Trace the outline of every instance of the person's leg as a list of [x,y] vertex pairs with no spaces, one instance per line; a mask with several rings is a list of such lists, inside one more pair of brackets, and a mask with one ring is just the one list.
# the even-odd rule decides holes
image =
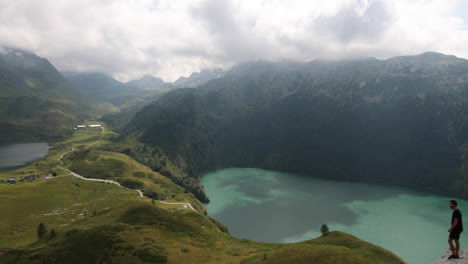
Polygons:
[[460,248],[460,244],[459,239],[456,239],[455,242],[456,243],[455,252],[456,254],[454,255],[458,256]]
[[450,246],[450,250],[452,251],[452,255],[455,255],[456,254],[455,250],[456,250],[455,246],[453,244],[453,239],[449,238],[448,242]]

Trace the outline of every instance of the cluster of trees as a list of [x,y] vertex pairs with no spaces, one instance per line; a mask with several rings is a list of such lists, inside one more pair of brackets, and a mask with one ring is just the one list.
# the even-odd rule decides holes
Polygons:
[[37,236],[39,241],[42,240],[47,239],[51,239],[57,236],[57,234],[55,230],[52,228],[49,233],[45,225],[46,224],[40,223],[37,228]]

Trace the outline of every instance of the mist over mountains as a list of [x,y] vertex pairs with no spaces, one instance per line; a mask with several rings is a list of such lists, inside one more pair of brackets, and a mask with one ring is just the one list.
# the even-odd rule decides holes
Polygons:
[[151,0],[143,1],[13,0],[0,2],[0,201],[0,264],[219,263],[262,264],[297,263],[332,264],[379,264],[432,263],[467,257],[467,250],[458,251],[451,241],[458,242],[460,222],[453,219],[448,242],[452,251],[445,255],[450,208],[468,210],[468,45],[468,1],[346,0],[321,1]]
[[[88,73],[60,72],[45,59],[24,51],[13,50],[0,56],[0,89],[1,93],[0,124],[2,131],[2,142],[58,142],[70,136],[74,126],[86,120],[100,120],[111,130],[106,143],[92,151],[88,149],[78,150],[66,158],[73,161],[71,170],[100,175],[106,179],[125,167],[123,162],[109,158],[96,160],[100,153],[113,153],[121,158],[133,158],[153,170],[189,195],[203,202],[210,201],[200,183],[201,176],[210,171],[231,167],[254,167],[301,174],[308,176],[354,182],[368,182],[396,185],[468,199],[468,172],[465,168],[468,160],[468,60],[433,52],[412,56],[404,56],[383,60],[372,58],[349,60],[316,60],[307,62],[281,61],[276,62],[256,61],[241,63],[226,71],[216,69],[203,71],[170,83],[149,75],[124,83],[102,73]],[[165,189],[157,190],[142,183],[144,194],[153,199],[159,199],[165,195]],[[125,183],[138,183],[141,175],[133,173],[133,178],[117,179]],[[112,168],[93,168],[103,164],[114,164]]]
[[165,82],[159,78],[147,75],[140,79],[123,83],[103,73],[93,73],[59,72],[48,60],[28,51],[6,47],[0,54],[0,100],[2,104],[0,111],[0,125],[3,131],[3,137],[0,142],[45,140],[58,140],[71,133],[70,129],[86,117],[112,113],[127,108],[131,108],[132,114],[140,106],[157,98],[167,92],[183,87],[196,87],[214,78],[218,78],[222,71],[218,69],[210,70],[204,70],[200,73],[196,73],[173,84]]
[[167,92],[180,88],[195,88],[207,82],[207,81],[221,77],[225,72],[220,69],[206,69],[198,73],[194,73],[188,77],[182,77],[172,83],[165,83],[162,79],[150,75],[146,75],[139,79],[123,83],[104,73],[85,73],[63,72],[65,78],[69,81],[83,93],[87,96],[101,100],[121,108],[138,105],[156,98]]
[[123,83],[103,73],[59,73],[47,60],[27,52],[14,50],[2,55],[1,93],[3,102],[2,121],[8,139],[42,137],[38,131],[61,131],[52,134],[59,138],[82,117],[116,112],[103,118],[122,133],[121,141],[132,138],[155,149],[151,155],[135,147],[126,151],[160,171],[166,158],[195,180],[204,172],[225,167],[259,167],[337,179],[390,183],[443,193],[455,192],[465,198],[463,163],[465,156],[468,68],[467,60],[434,52],[381,60],[370,58],[356,60],[326,61],[317,60],[303,63],[289,61],[277,62],[256,61],[243,63],[235,66],[227,72],[217,69],[203,71],[169,84],[148,74],[141,79]]
[[395,184],[441,193],[452,194],[466,198],[464,165],[467,136],[468,60],[432,52],[418,55],[397,57],[386,60],[368,59],[340,61],[313,61],[306,63],[284,62],[249,62],[234,67],[223,77],[209,82],[195,89],[182,89],[168,93],[159,99],[143,108],[122,131],[121,141],[127,138],[137,138],[145,145],[154,147],[152,156],[138,148],[126,151],[156,169],[163,167],[157,157],[168,155],[168,159],[184,168],[186,173],[195,179],[205,172],[226,167],[254,167],[299,173],[321,177],[353,181],[366,181]]

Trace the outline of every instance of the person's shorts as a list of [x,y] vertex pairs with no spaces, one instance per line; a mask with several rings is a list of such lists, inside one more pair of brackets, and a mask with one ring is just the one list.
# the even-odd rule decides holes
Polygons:
[[453,233],[450,233],[449,237],[450,239],[459,240],[460,236],[460,233],[456,233],[452,232]]

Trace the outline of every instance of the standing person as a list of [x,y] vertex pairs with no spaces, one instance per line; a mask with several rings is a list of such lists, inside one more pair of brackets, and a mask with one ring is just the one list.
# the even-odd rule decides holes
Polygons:
[[[463,230],[462,215],[460,211],[457,206],[457,201],[453,200],[451,200],[449,204],[450,207],[453,211],[450,230],[449,228],[448,232],[450,233],[448,243],[449,243],[452,254],[448,259],[457,259],[461,258],[459,256],[460,244],[459,242],[460,234]],[[454,247],[453,243],[454,239],[456,244]]]

